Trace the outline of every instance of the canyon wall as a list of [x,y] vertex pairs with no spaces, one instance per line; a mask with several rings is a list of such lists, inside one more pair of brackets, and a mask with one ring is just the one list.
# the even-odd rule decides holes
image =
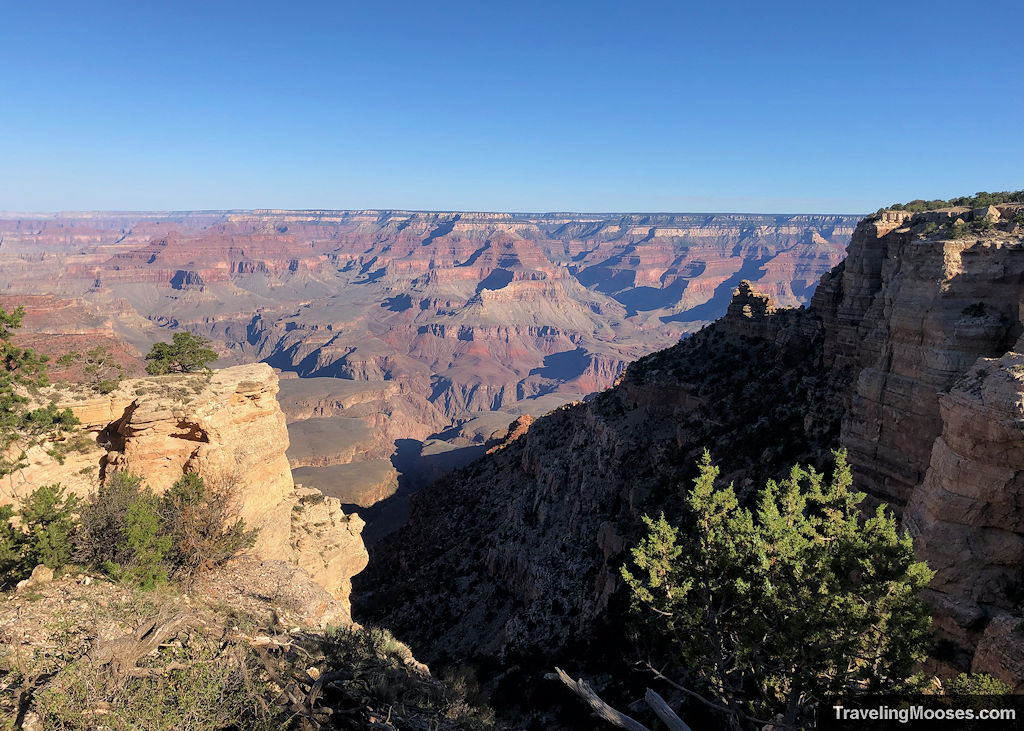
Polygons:
[[525,673],[540,672],[562,654],[578,665],[608,649],[622,646],[618,567],[639,533],[640,515],[679,508],[679,491],[694,475],[697,458],[705,445],[711,445],[728,475],[743,490],[784,473],[793,462],[818,462],[838,435],[838,415],[829,401],[828,380],[820,361],[821,324],[806,310],[777,310],[745,281],[737,289],[730,315],[666,350],[633,362],[616,386],[583,403],[569,404],[539,419],[518,419],[501,441],[488,447],[486,456],[414,495],[409,524],[374,548],[370,568],[356,579],[356,615],[394,629],[431,662],[474,662],[485,668],[518,668],[503,681],[514,694]]
[[[867,219],[856,229],[844,267],[823,279],[811,305],[826,323],[825,356],[844,406],[841,441],[849,451],[857,486],[873,498],[893,505],[914,538],[918,552],[937,573],[928,590],[941,643],[937,659],[954,667],[986,671],[1024,689],[1024,635],[1019,635],[1024,551],[1024,481],[1024,342],[1024,230],[1012,221],[1024,210],[1024,204],[1009,204],[975,211],[964,208],[915,214],[895,212]],[[996,225],[954,239],[934,224],[957,220],[980,221],[987,215]]]
[[258,557],[295,563],[347,606],[352,576],[364,568],[368,557],[360,536],[363,524],[358,515],[343,513],[337,500],[294,484],[285,452],[289,443],[284,414],[277,402],[278,380],[271,368],[261,363],[214,371],[209,377],[203,374],[178,374],[126,380],[111,394],[87,396],[72,389],[54,394],[62,404],[71,407],[81,422],[80,436],[85,436],[86,448],[71,453],[60,465],[38,447],[29,452],[30,466],[16,474],[0,495],[7,502],[42,485],[57,482],[86,499],[99,481],[115,471],[127,471],[141,476],[154,491],[160,494],[185,472],[196,472],[212,487],[229,489],[234,494],[238,515],[260,532],[252,552]]

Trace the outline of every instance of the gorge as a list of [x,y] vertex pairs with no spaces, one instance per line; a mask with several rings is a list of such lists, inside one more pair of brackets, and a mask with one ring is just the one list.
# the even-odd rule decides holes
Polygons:
[[[805,303],[817,279],[839,260],[857,218],[852,216],[716,214],[523,214],[386,211],[220,211],[222,212],[0,214],[0,302],[29,308],[22,340],[55,356],[88,343],[106,345],[129,367],[171,328],[183,328],[212,339],[222,356],[218,366],[262,360],[281,372],[282,404],[293,434],[289,460],[304,481],[366,514],[369,542],[403,522],[405,494],[483,452],[485,443],[523,413],[535,416],[609,386],[631,360],[669,345],[725,312],[732,289],[745,277],[785,306]],[[394,507],[371,509],[372,504],[398,492]]]
[[[558,709],[565,700],[542,679],[556,664],[593,677],[602,692],[631,693],[626,601],[619,572],[647,514],[683,515],[681,488],[693,478],[697,458],[706,446],[742,500],[798,462],[827,471],[835,448],[847,450],[857,489],[890,506],[935,574],[926,592],[937,640],[922,670],[945,679],[962,670],[986,673],[1024,691],[1024,614],[1020,605],[1024,455],[1024,203],[918,211],[886,210],[859,220],[842,262],[814,231],[790,246],[789,269],[729,227],[707,229],[706,237],[740,235],[738,242],[697,245],[699,225],[675,243],[676,271],[698,254],[708,260],[680,280],[657,264],[659,289],[640,263],[655,255],[660,221],[648,239],[607,245],[607,221],[577,237],[594,248],[624,246],[595,272],[571,263],[586,247],[562,261],[541,245],[517,240],[491,259],[497,219],[513,233],[540,223],[480,216],[491,240],[482,242],[461,215],[408,214],[404,225],[368,236],[374,263],[343,263],[339,233],[319,266],[283,264],[265,252],[258,266],[191,242],[189,269],[158,265],[163,247],[175,250],[181,238],[226,235],[221,213],[181,217],[167,241],[116,255],[82,232],[46,243],[49,223],[1,243],[6,304],[23,299],[29,308],[26,342],[59,350],[86,342],[107,342],[128,365],[164,326],[184,327],[215,339],[224,367],[213,374],[127,379],[109,394],[67,398],[94,446],[57,464],[38,451],[21,477],[21,491],[58,480],[81,495],[108,470],[135,469],[160,490],[187,470],[244,485],[244,516],[261,530],[256,558],[290,564],[327,594],[305,604],[304,622],[361,621],[389,629],[434,669],[470,668],[507,720],[572,727]],[[307,214],[268,214],[255,238],[286,236]],[[820,283],[772,282],[769,272],[814,270]],[[29,296],[44,271],[57,271],[59,293]],[[477,249],[447,241],[443,255],[423,252],[460,231]],[[71,276],[91,256],[91,286]],[[778,219],[769,237],[788,236]],[[187,317],[209,306],[218,315]]]

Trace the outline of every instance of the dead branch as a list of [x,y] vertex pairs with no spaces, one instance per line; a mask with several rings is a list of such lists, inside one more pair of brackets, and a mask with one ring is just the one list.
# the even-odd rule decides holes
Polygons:
[[135,667],[138,661],[156,649],[164,642],[172,638],[191,624],[192,620],[187,614],[178,614],[164,621],[159,617],[144,622],[132,633],[108,640],[97,639],[87,654],[90,660],[98,666],[110,665],[115,675],[125,675]]
[[690,727],[677,716],[660,695],[651,689],[647,689],[645,696],[645,701],[652,710],[666,725],[672,731],[691,731]]
[[563,683],[588,704],[598,717],[607,721],[617,727],[626,729],[630,731],[650,731],[646,727],[630,717],[616,710],[602,700],[582,678],[575,681],[561,669],[556,667],[556,674],[546,674],[546,678],[559,680]]
[[135,678],[146,678],[159,676],[173,671],[190,669],[194,665],[191,663],[177,662],[173,662],[163,666],[152,668],[142,668],[136,667],[128,669],[127,676]]

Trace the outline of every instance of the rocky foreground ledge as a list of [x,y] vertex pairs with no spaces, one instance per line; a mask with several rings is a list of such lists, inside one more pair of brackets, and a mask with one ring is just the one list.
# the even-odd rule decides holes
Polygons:
[[87,437],[85,450],[71,453],[61,465],[39,448],[29,451],[30,465],[0,489],[0,503],[9,502],[40,486],[58,482],[85,499],[94,490],[98,480],[120,469],[143,476],[147,484],[159,494],[185,472],[195,472],[212,484],[228,485],[236,491],[239,514],[260,533],[251,555],[266,561],[282,561],[299,567],[343,606],[346,619],[350,618],[349,596],[352,576],[364,568],[369,558],[360,536],[364,524],[357,514],[344,514],[338,500],[294,484],[285,452],[289,444],[285,417],[277,401],[278,377],[268,365],[252,363],[203,374],[177,374],[125,380],[116,391],[106,395],[89,395],[65,389],[56,395],[62,406],[70,406],[81,422],[80,431]]

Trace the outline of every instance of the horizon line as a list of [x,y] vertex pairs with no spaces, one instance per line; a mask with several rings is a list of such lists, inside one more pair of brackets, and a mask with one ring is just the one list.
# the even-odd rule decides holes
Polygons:
[[484,214],[529,217],[572,216],[642,216],[665,215],[733,215],[764,216],[829,216],[852,217],[870,215],[870,212],[844,213],[840,212],[814,213],[799,211],[674,211],[667,210],[649,211],[581,211],[561,210],[539,211],[510,211],[470,209],[360,208],[276,208],[258,207],[254,208],[164,209],[65,209],[57,211],[0,211],[0,217],[57,217],[71,215],[100,214],[129,215],[156,215],[167,216],[185,214],[278,213],[323,213],[392,214]]

